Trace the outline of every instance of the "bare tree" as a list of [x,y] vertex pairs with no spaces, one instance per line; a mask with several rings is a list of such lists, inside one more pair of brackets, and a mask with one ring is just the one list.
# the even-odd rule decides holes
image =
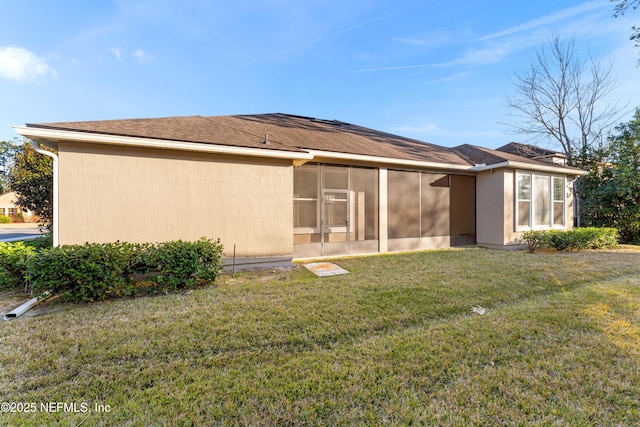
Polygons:
[[[614,9],[614,17],[618,17],[623,15],[627,12],[629,8],[636,10],[640,5],[640,0],[610,0],[613,2],[617,3]],[[640,27],[633,26],[632,28],[633,32],[629,39],[635,42],[636,47],[640,47]]]
[[610,76],[612,67],[611,60],[606,67],[590,55],[587,61],[581,61],[576,52],[574,38],[564,42],[555,34],[549,43],[536,50],[536,56],[528,71],[515,75],[514,84],[518,95],[506,98],[507,104],[515,112],[510,116],[517,120],[506,123],[514,133],[528,135],[533,139],[549,141],[552,145],[561,147],[567,158],[569,165],[581,166],[592,148],[598,148],[606,142],[606,132],[620,117],[621,109],[606,102],[606,97],[616,87]]

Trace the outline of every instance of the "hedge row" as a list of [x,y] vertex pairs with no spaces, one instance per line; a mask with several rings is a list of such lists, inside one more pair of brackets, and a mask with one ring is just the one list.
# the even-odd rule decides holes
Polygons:
[[26,244],[22,240],[14,243],[0,242],[0,289],[7,288],[14,288],[24,284],[26,279],[27,271],[27,259],[36,254],[36,248]]
[[[11,277],[3,286],[15,285],[28,281],[36,293],[41,294],[47,291],[61,295],[64,301],[87,302],[132,295],[165,293],[214,281],[222,269],[222,246],[218,240],[203,238],[195,242],[174,241],[158,244],[134,244],[122,242],[101,244],[67,245],[38,251],[20,242],[0,247],[0,267],[4,276]],[[14,261],[16,268],[7,268]]]
[[618,229],[611,228],[581,227],[568,230],[530,231],[524,232],[522,238],[531,254],[538,248],[552,248],[560,251],[573,250],[596,249],[612,247],[618,245]]

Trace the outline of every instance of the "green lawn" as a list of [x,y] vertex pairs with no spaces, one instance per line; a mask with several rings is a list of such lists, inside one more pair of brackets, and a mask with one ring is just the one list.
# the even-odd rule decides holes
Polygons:
[[[0,413],[0,425],[165,425],[453,425],[639,425],[640,417],[640,251],[628,250],[535,254],[477,249],[461,249],[335,260],[351,274],[320,279],[302,268],[285,271],[252,272],[223,277],[213,286],[184,294],[75,306],[47,315],[0,323],[0,402],[35,403],[36,413]],[[474,314],[470,309],[477,304],[487,309],[484,315]],[[59,401],[68,408],[54,406]]]

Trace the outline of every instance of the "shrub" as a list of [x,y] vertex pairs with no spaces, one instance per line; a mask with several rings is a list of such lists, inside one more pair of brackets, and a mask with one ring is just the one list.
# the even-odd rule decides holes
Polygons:
[[144,276],[143,283],[153,282],[155,288],[163,290],[175,290],[198,285],[205,282],[213,281],[219,274],[222,268],[221,258],[222,254],[222,245],[218,242],[206,238],[202,238],[195,242],[173,241],[155,245],[144,245],[137,253],[133,268],[134,272]]
[[27,262],[28,258],[36,253],[36,249],[27,245],[21,241],[12,243],[0,242],[0,289],[5,288],[13,288],[21,285],[25,283],[27,270]]
[[25,241],[25,245],[35,248],[37,250],[51,248],[53,244],[53,241],[51,233],[47,233],[33,239]]
[[539,248],[548,246],[547,237],[547,233],[543,231],[531,230],[523,233],[522,238],[526,246],[530,253],[532,253]]
[[540,247],[550,247],[560,251],[573,250],[596,249],[612,247],[618,245],[618,231],[614,228],[583,227],[569,230],[530,231],[523,233],[523,238],[530,252]]
[[547,239],[547,245],[559,251],[564,251],[571,248],[573,249],[577,242],[574,233],[570,233],[566,231],[562,230],[551,230],[546,232],[545,232]]
[[619,239],[619,231],[615,228],[606,228],[608,227],[598,228],[592,227],[590,228],[596,230],[595,234],[589,243],[591,244],[590,248],[595,249],[614,247],[618,245]]
[[29,260],[29,277],[35,291],[41,294],[48,290],[55,294],[61,294],[63,301],[88,302],[112,298],[142,294],[155,294],[194,286],[215,280],[222,268],[222,245],[218,241],[202,238],[195,242],[176,241],[157,244],[133,244],[120,242],[104,244],[71,245],[51,248],[43,250]]
[[0,224],[5,224],[12,223],[12,219],[9,217],[5,215],[0,215]]
[[105,244],[66,245],[43,250],[29,260],[29,278],[35,291],[40,295],[48,290],[55,294],[61,294],[64,301],[89,302],[113,297],[131,295],[134,287],[133,281],[130,277],[130,262],[134,248],[131,244],[117,242]]

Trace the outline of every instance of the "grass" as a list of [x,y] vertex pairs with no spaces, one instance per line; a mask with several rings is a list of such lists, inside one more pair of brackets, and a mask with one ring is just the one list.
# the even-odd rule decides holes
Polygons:
[[[451,425],[638,425],[640,416],[640,251],[630,250],[530,254],[518,252],[465,249],[339,259],[335,261],[351,274],[319,279],[301,267],[287,271],[252,272],[222,277],[216,285],[186,294],[76,306],[44,316],[0,323],[0,402],[37,403],[37,412],[0,414],[1,425],[79,424],[84,425]],[[41,402],[75,403],[79,411],[42,412]],[[476,304],[488,309],[482,316],[470,312]],[[95,405],[108,405],[109,412],[96,412]]]

